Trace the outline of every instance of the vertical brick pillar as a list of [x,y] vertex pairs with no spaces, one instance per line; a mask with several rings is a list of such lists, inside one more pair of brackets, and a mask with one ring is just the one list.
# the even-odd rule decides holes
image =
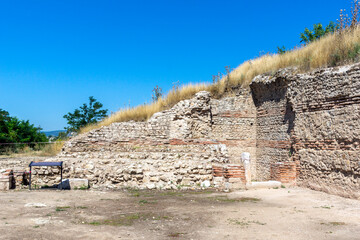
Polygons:
[[281,183],[290,184],[296,184],[296,179],[298,175],[299,170],[298,165],[296,162],[279,162],[272,164],[270,170],[270,179],[273,180],[280,181]]
[[235,165],[215,166],[213,164],[213,173],[214,179],[217,178],[219,179],[215,180],[222,183],[219,185],[225,185],[225,187],[227,183],[229,185],[233,188],[242,187],[246,184],[245,170],[243,166],[239,165]]
[[9,190],[14,188],[14,187],[13,170],[7,170],[1,173],[0,174],[0,191],[4,191]]

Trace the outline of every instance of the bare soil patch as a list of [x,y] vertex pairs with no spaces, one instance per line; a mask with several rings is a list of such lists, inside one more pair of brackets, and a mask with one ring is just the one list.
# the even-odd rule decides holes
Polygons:
[[4,192],[0,193],[0,239],[359,239],[360,233],[360,201],[348,199],[300,188],[282,188],[244,191],[238,191],[227,193],[217,192],[213,190],[195,191],[140,191],[136,190],[112,191],[79,190],[75,191],[43,190],[29,191],[25,190]]

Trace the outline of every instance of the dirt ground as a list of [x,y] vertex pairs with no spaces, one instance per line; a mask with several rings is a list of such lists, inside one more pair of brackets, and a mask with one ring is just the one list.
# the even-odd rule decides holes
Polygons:
[[281,188],[241,191],[227,193],[205,190],[200,192],[190,191],[140,191],[136,190],[118,191],[75,190],[71,191],[47,190],[27,191],[29,190],[0,192],[0,239],[7,239],[360,239],[360,201],[348,199],[300,188]]

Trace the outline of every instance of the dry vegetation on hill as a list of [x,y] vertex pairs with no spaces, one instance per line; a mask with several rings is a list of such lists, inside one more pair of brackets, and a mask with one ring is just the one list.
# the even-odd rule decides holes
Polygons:
[[[220,80],[212,84],[191,84],[184,86],[179,89],[172,89],[164,98],[160,98],[157,102],[121,110],[96,124],[87,126],[81,129],[82,133],[116,122],[131,121],[129,120],[140,121],[144,121],[150,118],[154,113],[168,109],[177,103],[182,100],[191,98],[196,93],[203,90],[211,92],[213,97],[218,98],[231,93],[231,88],[239,86],[244,87],[248,87],[252,80],[256,75],[274,72],[282,68],[293,67],[297,67],[299,71],[304,72],[321,67],[334,66],[351,63],[359,61],[360,53],[360,27],[357,23],[359,9],[355,9],[353,13],[353,17],[350,21],[348,27],[343,27],[343,23],[340,15],[340,30],[332,34],[330,34],[305,46],[300,47],[282,54],[268,54],[252,60],[246,61]],[[356,0],[353,4],[359,4]],[[355,17],[356,23],[352,22]]]

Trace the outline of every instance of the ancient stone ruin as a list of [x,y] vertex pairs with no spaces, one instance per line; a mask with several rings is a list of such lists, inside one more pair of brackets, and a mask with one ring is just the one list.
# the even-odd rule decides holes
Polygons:
[[[181,101],[172,108],[155,114],[146,122],[124,122],[112,124],[75,137],[66,143],[57,158],[65,163],[64,178],[87,178],[92,187],[122,188],[127,187],[170,189],[192,187],[196,188],[211,185],[217,187],[233,188],[244,187],[252,181],[276,180],[286,184],[295,184],[343,196],[356,198],[360,198],[360,156],[360,64],[336,68],[323,68],[307,73],[297,73],[295,69],[284,69],[272,74],[266,74],[255,77],[249,88],[233,89],[234,96],[214,100],[208,92],[200,92],[192,99]],[[51,182],[52,171],[46,173],[47,178],[43,178],[42,183]],[[244,155],[250,155],[250,161],[244,163]],[[38,174],[44,174],[41,169]]]

